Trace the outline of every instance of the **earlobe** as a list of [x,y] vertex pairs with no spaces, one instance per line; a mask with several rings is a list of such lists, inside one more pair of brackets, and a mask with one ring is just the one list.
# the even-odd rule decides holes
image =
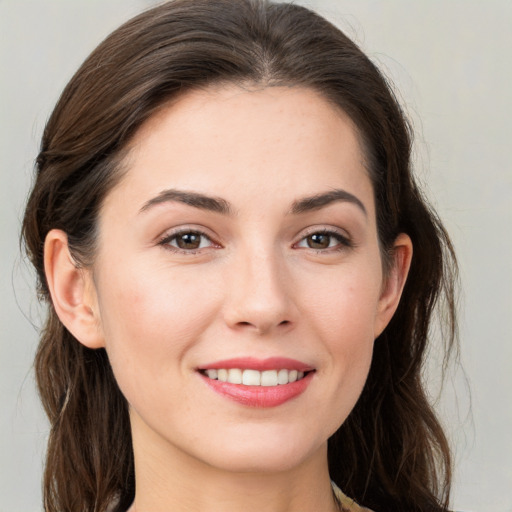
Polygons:
[[54,308],[60,320],[76,339],[88,348],[94,349],[104,347],[104,340],[98,314],[96,295],[90,271],[77,266],[69,251],[67,235],[63,231],[54,229],[49,232],[45,239],[44,254],[45,273]]
[[413,249],[411,238],[406,234],[402,233],[396,238],[393,248],[392,264],[384,283],[379,301],[375,324],[374,338],[378,337],[383,331],[391,319],[397,308],[406,282],[412,259]]

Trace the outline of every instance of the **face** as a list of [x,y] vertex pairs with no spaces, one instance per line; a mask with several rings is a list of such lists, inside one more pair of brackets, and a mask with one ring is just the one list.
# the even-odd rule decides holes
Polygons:
[[356,132],[350,120],[311,90],[279,87],[248,91],[234,86],[191,92],[158,113],[143,126],[133,141],[122,180],[106,198],[99,219],[99,249],[91,274],[101,339],[107,351],[119,386],[129,403],[135,445],[150,446],[214,467],[237,471],[286,470],[324,452],[327,440],[353,409],[368,374],[374,340],[390,318],[376,228],[373,193]]

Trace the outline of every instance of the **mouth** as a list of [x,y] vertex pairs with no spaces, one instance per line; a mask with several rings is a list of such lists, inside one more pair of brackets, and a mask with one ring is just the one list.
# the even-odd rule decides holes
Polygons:
[[304,372],[304,371],[281,369],[268,370],[260,371],[252,369],[232,368],[221,368],[217,369],[209,369],[199,370],[201,374],[212,380],[234,384],[239,384],[247,386],[259,386],[268,387],[289,384],[301,380],[314,370]]
[[285,358],[271,358],[263,360],[259,360],[252,358],[239,358],[209,364],[197,370],[200,375],[209,388],[226,398],[246,406],[255,407],[275,407],[295,398],[302,394],[307,388],[312,380],[315,369],[299,361]]

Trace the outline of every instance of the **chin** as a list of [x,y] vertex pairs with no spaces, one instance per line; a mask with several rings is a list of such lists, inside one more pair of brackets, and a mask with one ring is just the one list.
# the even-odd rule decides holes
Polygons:
[[229,436],[230,443],[226,444],[226,439],[213,441],[209,446],[216,446],[215,450],[209,450],[207,457],[203,459],[210,465],[226,471],[242,473],[274,473],[285,472],[299,466],[317,454],[326,452],[327,446],[327,440],[312,439],[305,435],[293,434],[289,432],[276,434],[267,431],[255,435],[237,436]]
[[300,457],[297,453],[278,452],[262,454],[262,453],[248,452],[232,454],[225,452],[222,456],[211,461],[211,465],[225,471],[236,473],[279,473],[289,471],[301,465],[307,458],[307,456]]

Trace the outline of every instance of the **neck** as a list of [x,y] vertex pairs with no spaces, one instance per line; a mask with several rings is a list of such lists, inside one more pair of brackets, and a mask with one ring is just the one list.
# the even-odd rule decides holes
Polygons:
[[201,512],[205,510],[212,512],[219,512],[229,510],[242,510],[246,512],[314,512],[338,512],[331,488],[327,462],[327,445],[323,445],[314,453],[296,466],[279,471],[232,471],[210,466],[160,439],[155,435],[150,444],[146,435],[143,444],[139,443],[138,434],[134,432],[134,443],[136,490],[134,503],[128,512],[167,512],[171,510],[178,512]]

